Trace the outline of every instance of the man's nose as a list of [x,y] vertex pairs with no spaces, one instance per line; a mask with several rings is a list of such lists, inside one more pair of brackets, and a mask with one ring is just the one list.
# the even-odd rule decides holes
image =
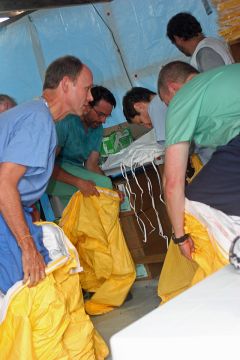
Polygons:
[[88,92],[87,99],[88,103],[89,102],[93,101],[93,97],[90,90]]

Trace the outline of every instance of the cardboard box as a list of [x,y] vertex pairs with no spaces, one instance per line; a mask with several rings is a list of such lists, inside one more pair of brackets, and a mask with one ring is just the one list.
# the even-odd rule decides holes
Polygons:
[[[158,254],[166,253],[167,247],[166,240],[159,234],[159,230],[156,213],[152,207],[143,213],[137,214],[143,221],[146,228],[147,237],[147,241],[144,243],[144,235],[140,228],[136,218],[135,214],[127,216],[120,217],[120,221],[125,238],[129,249],[134,259],[147,255]],[[149,221],[150,220],[155,229],[154,231]]]
[[[155,211],[152,205],[152,200],[149,194],[149,186],[145,175],[143,171],[139,171],[136,175],[139,183],[144,192],[142,193],[132,176],[133,175],[129,175],[129,180],[132,190],[136,195],[135,205],[136,207],[136,212],[139,217],[145,224],[147,236],[147,242],[144,242],[144,235],[140,228],[135,214],[129,205],[134,200],[135,196],[130,196],[127,203],[125,198],[125,203],[124,207],[120,213],[120,221],[125,238],[127,244],[134,261],[138,266],[140,274],[137,278],[149,279],[159,275],[161,270],[167,249],[166,239],[159,235],[159,230],[156,212]],[[170,239],[171,233],[171,226],[166,209],[165,204],[160,201],[160,189],[157,175],[155,170],[152,165],[146,167],[146,171],[151,181],[152,191],[155,203],[155,207],[157,211],[164,232]],[[126,182],[122,177],[114,180],[114,184],[120,189],[123,190],[126,186]],[[162,165],[158,170],[160,175],[162,172]],[[153,231],[152,224],[155,229]]]
[[[142,167],[136,170],[136,175],[138,184],[131,174],[132,173],[128,174],[129,183],[131,190],[135,195],[131,195],[129,199],[131,203],[137,210],[137,212],[141,211],[145,211],[153,206],[152,198],[150,192],[154,195],[155,206],[157,206],[161,203],[160,198],[161,193],[161,189],[159,184],[158,175],[160,176],[159,172],[156,172],[152,165],[147,165],[149,166],[145,166],[146,175]],[[126,180],[121,176],[120,178],[113,180],[113,184],[126,194],[127,194],[126,185]],[[121,187],[124,186],[125,190]]]

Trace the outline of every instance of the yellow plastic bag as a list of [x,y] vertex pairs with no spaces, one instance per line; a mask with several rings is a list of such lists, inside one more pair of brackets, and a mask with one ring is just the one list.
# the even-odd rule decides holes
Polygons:
[[100,196],[85,197],[79,192],[74,194],[64,212],[61,220],[60,225],[78,252],[81,264],[84,270],[80,275],[80,279],[82,288],[88,291],[95,293],[90,300],[85,303],[85,308],[86,312],[92,315],[96,315],[108,312],[121,305],[124,301],[136,277],[135,267],[125,241],[119,222],[119,195],[114,191],[97,187]]
[[44,280],[34,287],[30,288],[26,286],[22,287],[18,293],[13,296],[10,302],[5,319],[0,326],[0,356],[1,360],[81,360],[102,360],[108,356],[108,349],[106,345],[94,328],[89,317],[85,312],[81,288],[80,286],[78,273],[70,274],[71,270],[76,267],[76,260],[74,251],[70,250],[70,256],[67,262],[63,265],[49,273]]
[[184,257],[181,253],[178,246],[171,240],[164,263],[160,276],[158,286],[158,295],[162,300],[161,304],[166,302],[172,298],[179,294],[191,286],[191,283],[194,277],[197,270],[198,266],[194,261],[191,261]]
[[171,242],[168,251],[160,277],[158,287],[158,294],[164,303],[211,274],[220,269],[228,263],[228,260],[222,255],[217,246],[214,239],[210,237],[205,227],[195,218],[191,215],[185,213],[185,233],[189,233],[194,241],[195,251],[193,254],[193,261],[190,261],[183,256],[182,256],[178,246]]
[[220,251],[213,237],[210,237],[207,230],[196,218],[189,214],[185,214],[185,232],[190,234],[194,242],[195,250],[193,254],[193,260],[198,264],[198,268],[191,282],[191,286],[223,267],[229,263],[228,259],[225,258]]

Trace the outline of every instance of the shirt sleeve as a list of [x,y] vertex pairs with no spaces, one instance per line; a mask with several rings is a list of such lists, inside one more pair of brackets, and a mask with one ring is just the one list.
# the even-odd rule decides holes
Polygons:
[[224,61],[220,55],[213,49],[209,47],[205,47],[200,49],[196,56],[196,59],[199,71],[202,72],[221,66],[225,65]]
[[192,80],[187,84],[185,85],[179,90],[170,103],[166,116],[166,140],[165,147],[181,142],[191,142],[194,138],[195,133],[197,130],[197,128],[201,107],[203,88],[199,86],[198,82]]
[[152,124],[154,128],[157,142],[161,143],[165,142],[165,120],[167,108],[165,104],[161,101],[158,95],[156,95],[149,105],[149,115],[151,119]]
[[10,162],[22,165],[27,167],[26,177],[29,174],[38,174],[43,172],[47,168],[51,144],[53,137],[54,124],[50,115],[44,112],[38,112],[29,114],[17,124],[3,153],[2,162]]

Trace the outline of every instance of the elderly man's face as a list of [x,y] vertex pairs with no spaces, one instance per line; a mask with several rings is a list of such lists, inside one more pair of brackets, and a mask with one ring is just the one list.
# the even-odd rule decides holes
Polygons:
[[105,123],[108,117],[110,117],[113,109],[113,107],[110,103],[103,99],[99,100],[94,106],[89,105],[85,108],[85,112],[86,112],[84,116],[85,120],[89,127],[94,128],[96,128]]
[[80,116],[84,113],[85,108],[88,104],[89,102],[93,100],[91,93],[91,89],[93,82],[93,77],[91,72],[89,68],[85,65],[84,65],[79,75],[75,81],[71,82],[71,86],[69,88],[68,99],[71,104],[72,110],[69,112]]

